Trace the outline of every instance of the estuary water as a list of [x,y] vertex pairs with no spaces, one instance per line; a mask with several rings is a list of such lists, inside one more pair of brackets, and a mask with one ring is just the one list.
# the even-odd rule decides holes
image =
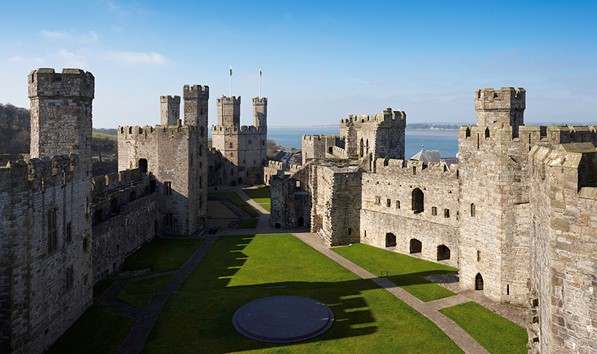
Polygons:
[[[455,157],[458,149],[457,130],[411,129],[407,129],[405,137],[406,138],[405,147],[405,158],[410,158],[421,150],[421,146],[428,150],[439,150],[442,157]],[[273,140],[279,145],[286,147],[301,149],[302,135],[339,135],[339,129],[330,127],[268,127],[268,139]]]

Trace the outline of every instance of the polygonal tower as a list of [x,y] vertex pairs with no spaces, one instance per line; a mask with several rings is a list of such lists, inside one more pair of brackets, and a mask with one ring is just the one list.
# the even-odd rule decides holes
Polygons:
[[161,120],[161,125],[177,125],[180,117],[180,104],[181,100],[180,96],[160,96]]
[[217,103],[218,125],[222,126],[233,127],[240,127],[240,112],[241,96],[237,97],[233,96],[231,97],[223,96],[217,99]]
[[518,127],[524,124],[524,116],[526,91],[522,88],[504,87],[499,90],[488,88],[480,89],[475,92],[475,100],[476,120],[477,126],[495,126],[499,127],[512,126],[513,137],[518,137]]
[[195,125],[201,127],[207,127],[207,126],[209,91],[209,87],[205,85],[186,85],[183,87],[184,107],[184,125]]
[[267,129],[267,97],[256,97],[252,99],[253,104],[253,108],[254,126],[259,129]]
[[28,78],[29,82],[29,95],[31,106],[31,138],[30,153],[32,158],[47,156],[77,154],[83,171],[88,175],[91,169],[92,101],[94,97],[94,77],[91,73],[78,69],[63,69],[61,74],[50,68],[40,68],[31,72]]

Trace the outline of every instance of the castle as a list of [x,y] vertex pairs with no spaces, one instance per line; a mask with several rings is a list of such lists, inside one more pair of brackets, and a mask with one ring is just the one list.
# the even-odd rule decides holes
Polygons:
[[352,116],[340,122],[341,136],[303,136],[303,165],[285,166],[277,161],[265,165],[267,98],[253,98],[254,126],[240,127],[240,97],[218,98],[218,124],[212,127],[213,149],[208,149],[207,127],[209,87],[189,84],[183,87],[184,111],[180,114],[181,96],[160,96],[161,118],[159,126],[123,126],[118,128],[118,156],[120,172],[100,177],[91,177],[92,104],[96,80],[91,73],[69,68],[57,73],[51,69],[32,70],[28,78],[31,107],[31,155],[15,161],[2,161],[0,178],[0,352],[43,353],[92,304],[94,284],[119,270],[126,257],[157,234],[192,235],[204,230],[207,212],[207,185],[271,182],[273,226],[286,228],[308,226],[329,246],[359,242],[458,267],[461,288],[478,290],[494,301],[531,307],[534,315],[528,331],[532,352],[595,351],[594,326],[597,316],[595,297],[597,246],[597,133],[594,127],[533,127],[524,125],[525,90],[511,88],[478,90],[475,94],[477,125],[459,129],[459,163],[404,161],[406,113],[389,109],[372,116]]
[[597,350],[595,338],[597,267],[597,133],[596,127],[524,126],[525,89],[503,88],[498,90],[484,89],[475,92],[476,125],[460,127],[458,134],[458,164],[449,161],[431,162],[404,159],[405,113],[389,109],[372,116],[351,116],[340,121],[340,136],[303,136],[303,167],[280,168],[270,179],[272,200],[271,222],[274,227],[293,227],[307,225],[329,246],[362,243],[457,267],[459,271],[459,285],[464,290],[477,290],[494,301],[529,307],[534,315],[529,326],[529,345],[531,351],[552,352],[592,352]]

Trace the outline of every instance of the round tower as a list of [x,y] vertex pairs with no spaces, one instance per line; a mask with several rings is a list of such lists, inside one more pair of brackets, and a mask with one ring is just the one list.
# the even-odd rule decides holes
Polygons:
[[267,97],[256,97],[252,99],[253,107],[254,126],[258,129],[267,130]]
[[241,96],[237,97],[233,96],[231,97],[223,96],[217,100],[218,125],[228,127],[235,127],[240,128],[240,112]]

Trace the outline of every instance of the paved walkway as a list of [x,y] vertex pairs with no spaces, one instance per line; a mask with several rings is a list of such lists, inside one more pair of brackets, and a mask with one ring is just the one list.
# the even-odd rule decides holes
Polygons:
[[295,236],[313,248],[355,274],[363,279],[369,279],[395,296],[432,321],[462,349],[465,353],[488,353],[481,345],[453,321],[439,312],[435,306],[429,305],[415,297],[385,278],[379,278],[352,262],[332,251],[326,246],[322,244],[318,235],[313,233],[296,233]]
[[159,293],[152,296],[148,304],[136,318],[135,323],[119,349],[117,353],[130,354],[135,354],[141,352],[148,338],[153,327],[169,297],[172,293],[177,291],[193,270],[203,258],[214,244],[218,237],[208,237],[194,253],[172,277],[170,281]]

